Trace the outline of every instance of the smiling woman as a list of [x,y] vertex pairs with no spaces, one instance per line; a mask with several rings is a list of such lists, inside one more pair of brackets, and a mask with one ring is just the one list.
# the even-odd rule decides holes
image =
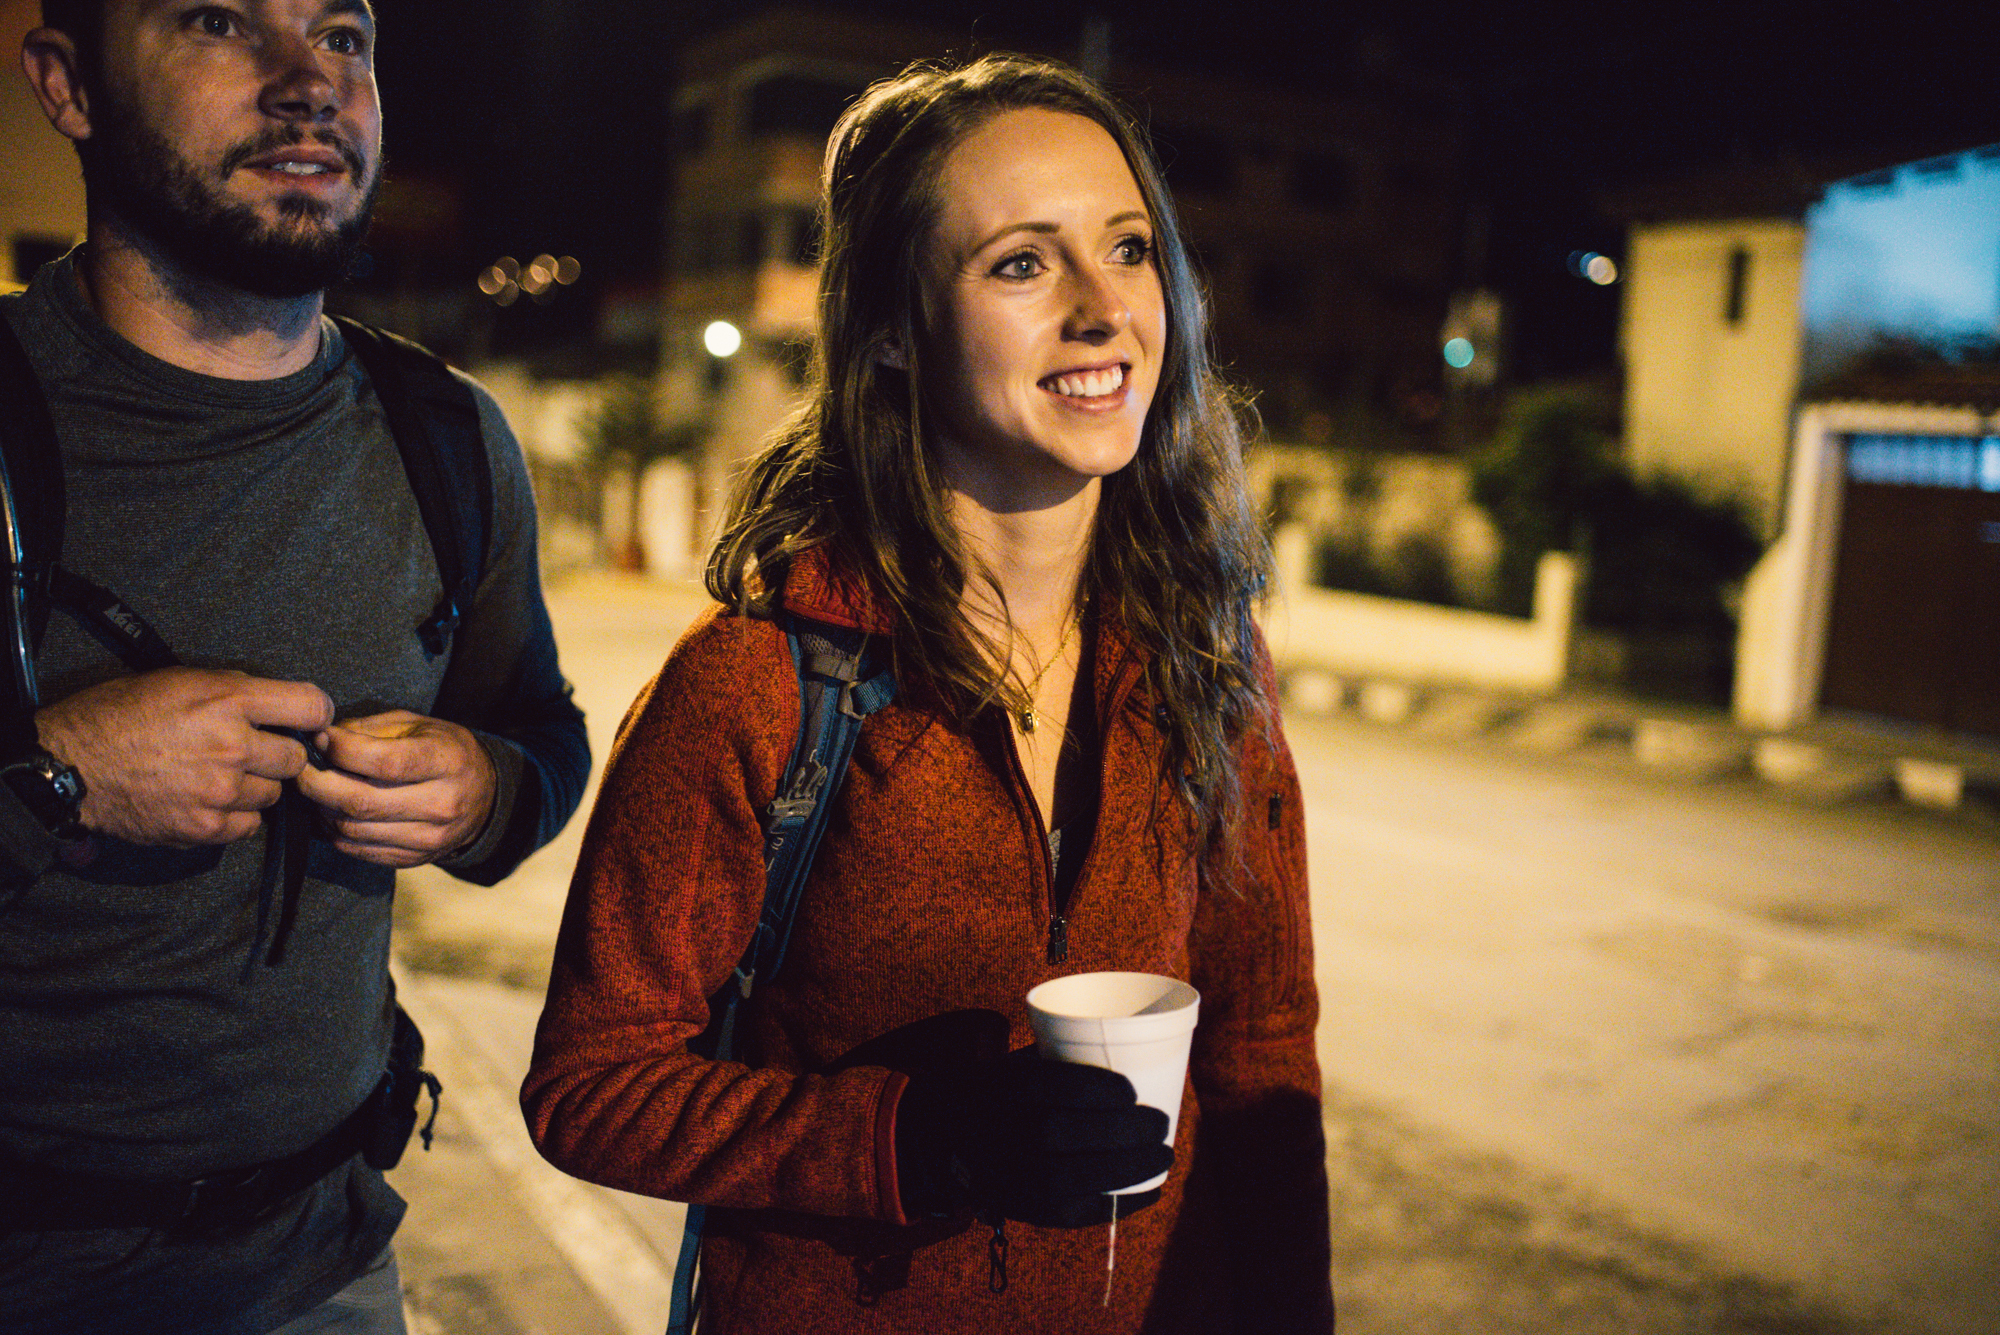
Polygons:
[[1135,455],[1158,379],[1165,338],[1165,299],[1152,255],[1152,224],[1142,195],[1115,140],[1100,124],[1073,114],[1030,107],[1000,114],[966,138],[944,161],[925,281],[926,303],[935,316],[941,417],[940,457],[952,488],[991,513],[1018,513],[1053,502],[1125,467]]
[[[1301,802],[1272,701],[1270,662],[1250,616],[1268,559],[1245,497],[1233,401],[1207,367],[1201,298],[1150,153],[1131,120],[1081,75],[1050,62],[995,56],[958,70],[918,67],[865,93],[836,126],[826,157],[820,323],[808,405],[748,471],[708,573],[722,608],[691,630],[636,708],[607,774],[571,896],[524,1104],[542,1152],[580,1177],[706,1206],[703,1332],[1257,1332],[1328,1335],[1332,1313]],[[757,924],[764,892],[763,829],[798,733],[800,679],[785,632],[863,631],[894,675],[895,699],[868,717],[831,811],[780,977],[758,978],[736,1021],[736,1062],[696,1041]],[[1025,996],[1050,978],[1093,971],[1170,975],[1201,992],[1188,1081],[1171,1107],[1143,1106],[1124,1075],[1034,1058]]]

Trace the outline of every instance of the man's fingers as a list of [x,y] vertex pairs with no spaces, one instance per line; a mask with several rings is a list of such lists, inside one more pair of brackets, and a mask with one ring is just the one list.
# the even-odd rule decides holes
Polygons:
[[307,682],[292,682],[244,676],[237,683],[235,692],[247,721],[256,726],[276,726],[312,733],[327,727],[333,718],[333,703],[329,696],[317,686]]
[[274,780],[296,778],[305,767],[307,757],[304,745],[290,737],[262,730],[253,730],[246,748],[244,768],[248,774]]
[[430,719],[411,711],[398,709],[372,715],[352,717],[341,721],[337,726],[347,731],[385,740],[405,738],[417,733]]
[[445,785],[429,783],[404,784],[384,783],[343,772],[345,766],[324,771],[307,769],[297,775],[301,791],[306,797],[348,821],[442,823],[452,820],[451,795]]
[[254,775],[244,775],[238,784],[235,797],[221,806],[221,810],[236,812],[258,812],[275,804],[279,799],[282,790],[280,782]]
[[351,774],[395,784],[412,784],[442,777],[454,770],[458,756],[447,740],[417,727],[395,736],[380,736],[343,722],[326,729],[326,757],[333,766]]
[[180,845],[186,847],[213,844],[226,844],[248,836],[262,825],[261,809],[237,812],[219,813],[213,829],[205,833],[199,838]]
[[444,826],[419,822],[343,821],[333,822],[333,830],[338,840],[355,844],[407,850],[416,855],[429,858],[443,851]]
[[333,845],[336,850],[348,856],[370,863],[402,869],[418,866],[428,860],[428,854],[394,845],[375,844],[335,838]]

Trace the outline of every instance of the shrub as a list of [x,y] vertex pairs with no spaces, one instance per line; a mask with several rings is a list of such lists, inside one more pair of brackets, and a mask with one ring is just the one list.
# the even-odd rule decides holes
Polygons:
[[1733,624],[1723,592],[1750,571],[1762,548],[1740,502],[1703,496],[1687,482],[1670,477],[1635,478],[1615,452],[1610,424],[1599,410],[1559,391],[1524,394],[1512,404],[1493,443],[1472,459],[1474,499],[1489,512],[1501,536],[1498,583],[1502,609],[1523,615],[1530,611],[1538,557],[1547,550],[1572,550],[1587,558],[1589,583],[1583,598],[1583,618],[1592,625],[1628,632],[1692,632],[1724,636]]

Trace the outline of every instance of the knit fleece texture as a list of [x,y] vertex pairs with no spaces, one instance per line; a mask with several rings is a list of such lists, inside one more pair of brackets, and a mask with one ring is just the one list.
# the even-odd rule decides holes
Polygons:
[[[739,1062],[705,1061],[686,1050],[751,935],[763,895],[759,814],[773,795],[798,731],[798,686],[780,626],[715,609],[690,630],[625,720],[606,772],[568,904],[523,1100],[534,1139],[551,1162],[578,1176],[629,1191],[710,1205],[704,1329],[716,1335],[764,1333],[1330,1332],[1327,1203],[1302,818],[1296,773],[1274,718],[1241,742],[1244,799],[1227,881],[1200,874],[1176,803],[1158,779],[1161,742],[1136,659],[1110,624],[1099,624],[1094,683],[1103,772],[1095,833],[1068,905],[1068,960],[1049,964],[1050,871],[1042,825],[1002,715],[993,709],[961,731],[911,682],[865,725],[806,889],[783,975],[753,994],[739,1022]],[[1007,1289],[991,1292],[990,1229],[969,1219],[910,1222],[895,1184],[894,1119],[905,1076],[883,1065],[842,1062],[855,1047],[931,1017],[971,1007],[1000,1013],[1016,1049],[1031,1043],[1024,994],[1047,978],[1100,970],[1150,971],[1191,981],[1203,995],[1173,1170],[1159,1203],[1119,1224],[1113,1299],[1104,1306],[1107,1230],[1007,1226]],[[891,633],[864,594],[809,552],[787,581],[786,609],[820,621]]]

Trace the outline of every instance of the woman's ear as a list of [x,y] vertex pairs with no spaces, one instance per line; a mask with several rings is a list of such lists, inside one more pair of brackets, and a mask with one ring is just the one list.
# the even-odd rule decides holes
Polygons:
[[906,372],[908,368],[906,355],[900,342],[893,339],[886,339],[877,345],[873,359],[878,365]]

